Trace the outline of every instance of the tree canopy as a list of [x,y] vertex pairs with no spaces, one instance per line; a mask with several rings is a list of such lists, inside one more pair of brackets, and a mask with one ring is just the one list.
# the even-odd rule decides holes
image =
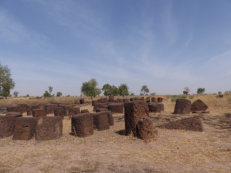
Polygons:
[[8,97],[10,94],[10,90],[14,88],[15,84],[12,78],[11,79],[11,74],[10,69],[6,66],[4,66],[0,64],[0,96]]
[[149,89],[148,89],[147,85],[143,85],[141,88],[141,92],[144,96],[145,95],[149,93]]
[[101,90],[98,88],[97,87],[98,83],[97,83],[96,79],[92,78],[94,79],[92,79],[87,82],[85,82],[82,84],[81,91],[83,95],[93,97],[97,96],[101,94]]
[[121,84],[118,88],[118,92],[120,96],[128,96],[129,95],[128,86],[125,84]]

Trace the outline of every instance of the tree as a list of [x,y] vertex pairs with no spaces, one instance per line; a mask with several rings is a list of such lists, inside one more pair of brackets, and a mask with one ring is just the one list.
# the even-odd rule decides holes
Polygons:
[[50,86],[48,87],[48,91],[46,90],[43,95],[45,97],[51,97],[55,95],[52,95],[53,88],[54,87]]
[[111,96],[112,94],[112,86],[109,84],[104,84],[102,88],[102,90],[104,93],[103,92],[104,96]]
[[143,85],[141,89],[141,93],[144,95],[148,94],[149,93],[149,89],[148,89],[147,85]]
[[113,96],[117,96],[119,92],[119,91],[117,87],[113,85],[112,88],[112,94]]
[[98,88],[97,87],[98,84],[96,80],[94,78],[88,81],[89,82],[84,82],[82,85],[81,90],[82,94],[86,96],[94,97],[101,94],[101,90]]
[[188,95],[190,91],[189,87],[185,87],[183,91],[184,96],[185,95]]
[[48,90],[50,94],[51,96],[52,94],[53,88],[54,87],[50,86],[49,85]]
[[11,74],[10,69],[6,66],[2,66],[0,63],[0,96],[8,97],[10,94],[10,90],[14,88],[15,84],[12,78],[11,79]]
[[118,94],[121,96],[128,96],[129,95],[128,86],[125,84],[121,84],[118,88]]
[[117,96],[118,94],[118,88],[116,86],[112,85],[112,86],[109,84],[105,84],[102,88],[103,91],[105,96]]
[[197,94],[204,94],[205,90],[205,88],[198,88],[197,90]]
[[57,92],[56,95],[57,97],[61,97],[62,96],[62,92]]
[[19,92],[18,91],[14,91],[13,95],[15,96],[13,97],[18,97]]

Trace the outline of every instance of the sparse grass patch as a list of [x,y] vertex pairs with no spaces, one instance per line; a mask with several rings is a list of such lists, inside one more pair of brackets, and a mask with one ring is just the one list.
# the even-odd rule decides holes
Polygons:
[[188,97],[185,95],[174,95],[171,97],[171,101],[174,102],[178,99],[184,99]]
[[190,94],[189,99],[193,99],[194,97],[195,96],[191,95]]
[[228,97],[227,99],[228,103],[230,103],[231,105],[231,97]]

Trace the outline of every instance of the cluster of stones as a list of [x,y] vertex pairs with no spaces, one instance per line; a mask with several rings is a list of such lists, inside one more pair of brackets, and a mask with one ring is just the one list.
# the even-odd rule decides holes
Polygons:
[[103,111],[105,112],[89,113],[81,113],[73,116],[71,120],[71,128],[73,135],[80,137],[86,137],[92,135],[93,135],[95,129],[99,131],[106,130],[110,128],[110,126],[113,126],[114,124],[114,120],[111,112],[109,111]]
[[158,134],[156,129],[154,127],[152,121],[149,116],[149,109],[147,103],[143,101],[132,101],[134,102],[126,103],[124,104],[125,112],[125,134],[130,136],[131,132],[134,136],[144,140],[144,141],[149,142],[153,140],[157,139]]
[[[197,131],[203,131],[203,125],[201,120],[199,116],[193,116],[195,117],[190,117],[166,123],[159,126],[158,126],[159,128],[174,129],[188,130]],[[176,102],[174,112],[174,114],[184,114],[197,113],[199,112],[204,113],[209,113],[205,111],[209,108],[208,107],[203,101],[199,99],[191,103],[191,101],[186,99],[177,99]]]
[[[7,111],[5,116],[0,116],[0,138],[6,137],[13,136],[12,140],[28,140],[34,137],[37,140],[46,140],[57,139],[62,136],[63,123],[62,121],[64,116],[73,116],[80,113],[80,107],[73,106],[68,104],[54,103],[56,104],[38,104],[34,105],[20,104],[13,106],[9,106],[5,109]],[[32,117],[22,117],[23,113],[27,113],[27,115]],[[49,114],[53,114],[53,116],[46,116]],[[84,110],[82,111],[88,112],[88,110]]]
[[149,111],[155,113],[159,113],[163,111],[164,111],[164,105],[163,102],[162,104],[163,98],[159,97],[157,99],[154,97],[147,97],[146,99],[143,97],[135,97],[128,99],[114,99],[114,96],[109,96],[109,99],[105,98],[97,99],[99,100],[94,100],[92,101],[92,105],[94,108],[93,110],[96,112],[108,111],[108,110],[112,112],[113,113],[123,113],[124,111],[124,106],[126,103],[133,102],[137,102],[142,101],[140,102],[145,102],[148,106]]

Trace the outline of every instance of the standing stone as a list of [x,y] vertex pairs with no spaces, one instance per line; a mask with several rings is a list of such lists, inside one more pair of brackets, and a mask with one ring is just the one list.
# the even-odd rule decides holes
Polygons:
[[62,136],[62,132],[63,126],[62,117],[56,116],[58,117],[40,117],[38,120],[35,131],[35,139],[38,140],[48,140],[57,139],[61,137]]
[[113,113],[123,113],[124,105],[123,103],[112,103],[108,105],[108,109]]
[[29,140],[34,136],[36,124],[37,122],[37,118],[31,117],[20,117],[22,118],[17,118],[15,123],[15,127],[13,136],[13,140]]
[[69,117],[70,116],[76,115],[80,113],[80,107],[70,107],[68,113]]
[[189,114],[191,111],[191,101],[186,99],[177,99],[176,102],[175,107],[174,114]]
[[0,138],[7,137],[11,136],[13,134],[15,125],[16,117],[12,116],[0,116]]
[[108,115],[106,112],[100,112],[92,114],[93,118],[93,120],[94,128],[95,128],[100,131],[109,129],[110,128],[109,124],[109,120]]
[[66,110],[65,107],[61,106],[63,107],[59,107],[55,108],[54,113],[55,116],[59,116],[63,118],[65,115],[66,117],[67,112],[66,114]]
[[71,124],[72,126],[72,132],[75,136],[82,137],[86,137],[92,135],[93,135],[93,119],[92,115],[91,115],[88,113],[81,113],[79,114],[74,116],[73,115]]
[[194,101],[191,106],[191,111],[194,112],[201,111],[205,111],[209,108],[208,107],[202,100],[198,99],[199,100]]
[[152,121],[148,118],[143,118],[139,120],[137,124],[137,137],[144,140],[146,142],[151,142],[152,140],[156,140],[158,136],[158,132],[157,131],[154,127]]
[[46,116],[46,111],[43,109],[33,109],[32,112],[32,116],[35,117],[42,117]]
[[136,101],[136,102],[125,103],[124,105],[125,111],[125,134],[128,135],[132,132],[134,136],[137,136],[137,132],[136,129],[138,121],[143,118],[148,118],[149,116],[149,111],[148,106],[146,102],[140,102]]

